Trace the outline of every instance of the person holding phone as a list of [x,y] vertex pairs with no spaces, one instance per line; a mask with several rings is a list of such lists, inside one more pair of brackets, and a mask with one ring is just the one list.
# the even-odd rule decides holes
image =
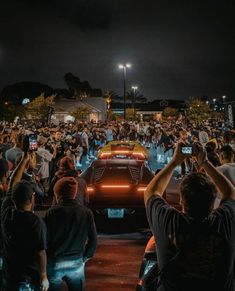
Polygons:
[[[161,273],[159,286],[157,290],[162,291],[170,290],[173,291],[199,291],[197,290],[206,291],[210,290],[217,291],[235,291],[234,273],[235,245],[235,188],[227,178],[223,175],[208,161],[206,152],[201,144],[197,144],[192,147],[188,147],[187,152],[182,143],[178,143],[173,158],[170,163],[157,174],[149,184],[144,194],[147,215],[150,226],[155,238],[156,244],[158,262]],[[176,167],[183,162],[185,158],[193,155],[197,161],[199,168],[205,171],[187,175],[181,182],[180,191],[181,202],[183,210],[180,212],[168,204],[163,197],[163,195]],[[213,210],[218,190],[222,199],[218,208]],[[192,155],[188,152],[191,151]]]
[[46,270],[46,228],[43,220],[33,213],[35,189],[31,183],[22,179],[23,174],[29,162],[28,146],[25,146],[23,156],[12,176],[9,185],[8,195],[4,200],[2,204],[1,222],[2,228],[3,254],[3,286],[2,290],[7,291],[30,290],[36,291],[39,290],[47,291],[49,287]]

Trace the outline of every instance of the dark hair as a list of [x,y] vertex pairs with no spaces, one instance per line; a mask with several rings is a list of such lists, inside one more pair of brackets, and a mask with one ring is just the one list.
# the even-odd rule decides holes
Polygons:
[[229,145],[227,145],[223,146],[220,150],[220,153],[223,153],[225,159],[232,160],[234,153],[234,152],[233,148]]
[[206,174],[202,173],[192,173],[184,178],[182,182],[180,187],[181,195],[186,213],[192,217],[200,219],[204,218],[209,215],[213,207],[214,202],[217,195],[217,192],[215,184],[212,181]]
[[209,152],[211,153],[208,153],[207,157],[208,159],[215,167],[220,166],[220,160],[218,155],[214,152]]
[[216,151],[216,143],[211,141],[207,143],[205,147],[206,150],[208,154]]
[[230,143],[232,141],[233,137],[233,133],[230,131],[226,131],[224,134],[223,138],[224,138],[225,143]]
[[31,202],[33,194],[35,191],[35,187],[33,184],[26,180],[21,180],[20,182],[16,183],[12,190],[12,197],[15,203],[17,208],[22,208]]

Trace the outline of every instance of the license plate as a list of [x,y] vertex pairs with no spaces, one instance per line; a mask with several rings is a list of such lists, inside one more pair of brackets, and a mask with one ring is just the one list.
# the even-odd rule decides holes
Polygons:
[[108,218],[124,218],[124,209],[108,209]]
[[117,158],[123,159],[127,157],[127,155],[116,155],[116,159]]

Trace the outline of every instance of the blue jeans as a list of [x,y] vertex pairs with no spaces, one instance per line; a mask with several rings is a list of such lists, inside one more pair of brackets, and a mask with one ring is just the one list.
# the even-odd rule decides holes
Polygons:
[[36,288],[31,284],[26,282],[23,282],[19,283],[15,285],[9,285],[6,287],[4,287],[0,290],[7,291],[38,291],[42,290],[41,287]]
[[56,262],[48,262],[47,273],[48,271],[48,277],[50,285],[50,289],[48,290],[53,291],[53,290],[57,291],[60,290],[62,281],[65,281],[68,287],[68,291],[83,291],[84,289],[85,277],[84,269],[84,265],[85,265],[82,258],[81,259],[67,260]]

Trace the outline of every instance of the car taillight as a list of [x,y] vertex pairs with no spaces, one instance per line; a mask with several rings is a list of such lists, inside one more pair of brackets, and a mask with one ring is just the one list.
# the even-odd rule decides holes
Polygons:
[[109,152],[102,152],[99,157],[102,159],[103,157],[103,159],[111,156],[111,153]]
[[133,155],[134,157],[145,158],[145,155],[141,152],[134,152]]
[[125,185],[119,184],[121,185],[102,185],[101,188],[106,189],[116,189],[114,188],[119,189],[126,189],[130,188],[130,185]]
[[87,190],[88,193],[92,193],[96,190],[92,187],[89,187],[88,185]]
[[137,190],[139,192],[144,192],[145,191],[147,187],[138,187]]

